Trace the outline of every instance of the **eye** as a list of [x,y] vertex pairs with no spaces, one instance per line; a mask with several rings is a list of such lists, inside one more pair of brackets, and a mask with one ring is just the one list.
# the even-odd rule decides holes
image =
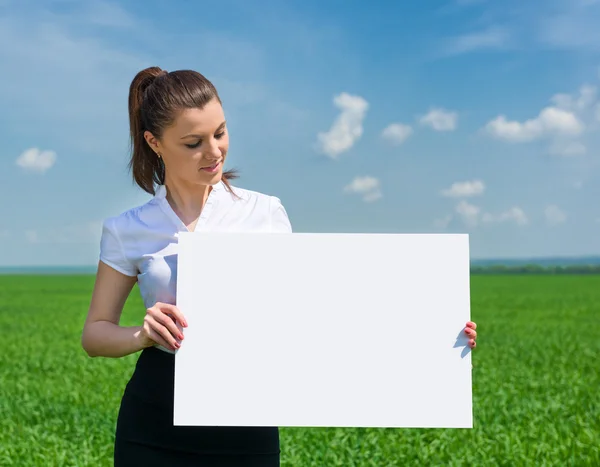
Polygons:
[[221,133],[215,135],[216,140],[217,139],[221,139],[224,136],[225,132],[226,131],[222,131]]
[[185,144],[188,148],[192,149],[196,148],[201,145],[201,140],[196,143],[194,144]]

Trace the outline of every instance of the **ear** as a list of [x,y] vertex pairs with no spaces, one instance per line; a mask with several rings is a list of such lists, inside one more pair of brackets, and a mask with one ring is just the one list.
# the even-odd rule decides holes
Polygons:
[[144,137],[147,143],[153,151],[159,153],[160,151],[160,145],[159,141],[155,138],[153,134],[148,131],[144,131]]

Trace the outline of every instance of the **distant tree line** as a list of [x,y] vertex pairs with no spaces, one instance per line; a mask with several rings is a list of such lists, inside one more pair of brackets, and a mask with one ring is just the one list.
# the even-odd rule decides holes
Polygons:
[[595,264],[587,265],[583,264],[579,265],[563,265],[565,266],[555,265],[543,266],[534,264],[518,265],[506,265],[496,264],[494,265],[477,265],[471,266],[471,273],[476,274],[563,274],[600,274],[600,264]]

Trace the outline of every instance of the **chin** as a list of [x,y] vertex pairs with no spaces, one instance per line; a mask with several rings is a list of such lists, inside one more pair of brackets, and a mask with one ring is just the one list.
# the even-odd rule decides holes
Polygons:
[[200,180],[198,180],[198,183],[204,185],[215,185],[222,181],[223,175],[223,173],[221,169],[213,174],[209,173],[203,173],[199,174],[201,175]]

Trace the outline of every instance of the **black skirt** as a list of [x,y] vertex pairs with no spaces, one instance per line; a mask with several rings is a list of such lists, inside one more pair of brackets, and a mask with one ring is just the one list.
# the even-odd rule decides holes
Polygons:
[[185,467],[190,466],[232,466],[243,467],[250,466],[273,467],[280,465],[279,431],[277,427],[173,426],[173,413],[175,356],[153,347],[143,350],[137,362],[134,372],[125,389],[122,399],[117,421],[114,451],[114,467],[151,466]]

